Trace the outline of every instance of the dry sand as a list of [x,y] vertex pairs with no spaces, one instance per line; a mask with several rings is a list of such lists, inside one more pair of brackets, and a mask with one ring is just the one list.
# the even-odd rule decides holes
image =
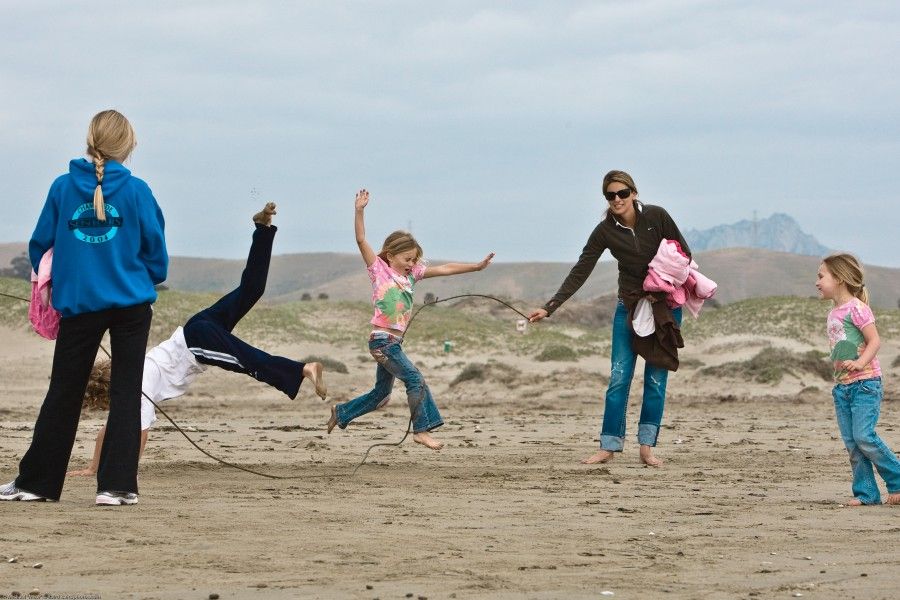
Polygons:
[[[673,375],[658,453],[666,462],[660,469],[640,465],[635,442],[641,387],[634,385],[626,451],[608,465],[584,466],[578,460],[596,450],[608,358],[585,359],[578,363],[532,363],[511,357],[493,356],[536,376],[513,387],[472,382],[447,387],[465,364],[484,357],[457,353],[420,362],[447,423],[436,435],[448,444],[442,452],[431,452],[408,441],[400,448],[376,448],[354,477],[350,474],[370,443],[398,441],[408,421],[404,395],[398,391],[386,410],[362,418],[345,431],[324,435],[327,408],[306,385],[295,402],[251,379],[213,369],[201,376],[189,395],[162,405],[204,447],[231,462],[295,479],[265,479],[216,464],[202,455],[161,419],[153,431],[140,471],[141,501],[134,507],[95,508],[93,478],[70,479],[59,503],[0,503],[0,598],[37,591],[59,597],[96,594],[103,598],[182,599],[371,598],[896,598],[900,560],[900,507],[844,508],[839,503],[850,497],[850,468],[836,428],[828,383],[790,379],[775,387],[698,378],[688,368]],[[23,330],[4,329],[0,365],[0,479],[13,478],[47,386],[52,345]],[[369,389],[375,368],[358,348],[281,346],[275,350],[294,356],[325,354],[346,362],[350,375],[327,375],[333,399],[344,400]],[[889,385],[879,431],[891,447],[900,449],[900,393]],[[70,467],[86,465],[105,412],[84,415]],[[741,345],[742,340],[711,340],[685,352],[712,364],[709,348]],[[881,351],[886,366],[897,353],[896,342]]]

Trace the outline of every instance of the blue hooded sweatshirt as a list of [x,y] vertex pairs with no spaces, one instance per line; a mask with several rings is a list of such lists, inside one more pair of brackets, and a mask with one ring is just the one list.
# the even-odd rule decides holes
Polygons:
[[35,272],[43,255],[50,247],[54,248],[52,271],[52,305],[65,317],[113,308],[132,306],[157,300],[154,285],[163,282],[167,277],[168,257],[164,235],[164,220],[160,209],[147,184],[134,176],[120,162],[106,161],[102,186],[107,221],[97,221],[93,206],[93,195],[97,182],[93,163],[83,158],[70,161],[69,173],[58,177],[53,183],[29,244],[29,256]]

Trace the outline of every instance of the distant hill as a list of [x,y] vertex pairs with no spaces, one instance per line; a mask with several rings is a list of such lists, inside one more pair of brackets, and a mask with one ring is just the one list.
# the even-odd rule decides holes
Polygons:
[[[701,271],[720,285],[716,298],[720,303],[729,303],[748,298],[785,295],[808,297],[815,295],[815,276],[821,254],[813,256],[751,248],[731,248],[694,252]],[[330,253],[281,254],[273,257],[266,294],[267,301],[280,303],[300,300],[305,292],[315,298],[324,293],[332,300],[367,300],[370,293],[370,284],[360,257],[356,254]],[[574,263],[574,261],[563,263],[495,263],[486,272],[423,280],[416,289],[419,300],[429,292],[441,298],[468,292],[496,295],[520,300],[538,306],[555,293]],[[237,260],[171,257],[168,288],[185,291],[225,292],[233,288],[239,280],[245,261]],[[900,268],[868,267],[866,278],[874,307],[896,308],[900,299]],[[573,300],[590,301],[616,292],[617,285],[617,265],[611,261],[601,261]],[[25,244],[0,244],[0,261],[5,250],[10,259],[25,250]]]
[[731,248],[758,248],[789,253],[820,257],[827,255],[831,251],[818,242],[813,236],[802,231],[798,223],[787,214],[777,213],[765,219],[753,220],[744,220],[728,225],[720,225],[706,230],[691,230],[682,232],[693,252]]
[[[719,284],[718,302],[727,303],[748,298],[784,295],[806,297],[815,296],[815,277],[820,257],[746,248],[733,248],[694,253],[701,271]],[[282,255],[273,257],[266,296],[269,301],[284,302],[299,300],[305,292],[314,298],[323,293],[336,300],[368,299],[370,284],[360,257],[355,254],[317,254]],[[496,295],[541,304],[555,293],[571,268],[573,263],[495,263],[485,272],[423,280],[417,287],[418,299],[430,292],[440,298],[469,292]],[[168,285],[174,289],[196,291],[226,291],[234,286],[240,277],[243,261],[172,257]],[[896,308],[900,294],[900,268],[868,267],[866,275],[873,305],[883,308]],[[590,300],[616,292],[617,287],[617,264],[611,261],[601,261],[574,299]]]

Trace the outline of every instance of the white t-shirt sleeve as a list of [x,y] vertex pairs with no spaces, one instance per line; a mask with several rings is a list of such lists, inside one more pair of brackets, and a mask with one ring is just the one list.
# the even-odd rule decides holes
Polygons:
[[154,424],[157,419],[153,404],[142,395],[141,400],[141,430],[147,430]]
[[150,428],[157,419],[153,404],[147,399],[147,395],[159,402],[154,396],[158,396],[157,390],[159,389],[162,375],[156,362],[147,358],[144,362],[144,367],[142,383],[141,408],[141,429],[146,430]]

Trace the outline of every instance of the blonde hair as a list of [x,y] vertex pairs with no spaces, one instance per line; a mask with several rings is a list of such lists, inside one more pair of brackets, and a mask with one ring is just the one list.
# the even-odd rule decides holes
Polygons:
[[387,254],[395,255],[412,250],[416,250],[416,255],[415,259],[417,263],[423,257],[423,250],[419,244],[409,232],[398,230],[388,235],[384,242],[381,250],[377,255],[385,261],[388,261]]
[[96,218],[101,221],[106,221],[103,192],[101,186],[103,179],[106,160],[114,160],[121,163],[128,158],[136,145],[136,139],[134,131],[126,117],[117,111],[111,109],[100,112],[93,117],[89,126],[87,137],[87,154],[94,164],[97,181],[93,199]]
[[862,265],[856,257],[848,253],[837,253],[824,258],[822,262],[831,275],[839,282],[845,285],[851,294],[866,304],[869,304],[869,295],[864,283],[864,271]]

